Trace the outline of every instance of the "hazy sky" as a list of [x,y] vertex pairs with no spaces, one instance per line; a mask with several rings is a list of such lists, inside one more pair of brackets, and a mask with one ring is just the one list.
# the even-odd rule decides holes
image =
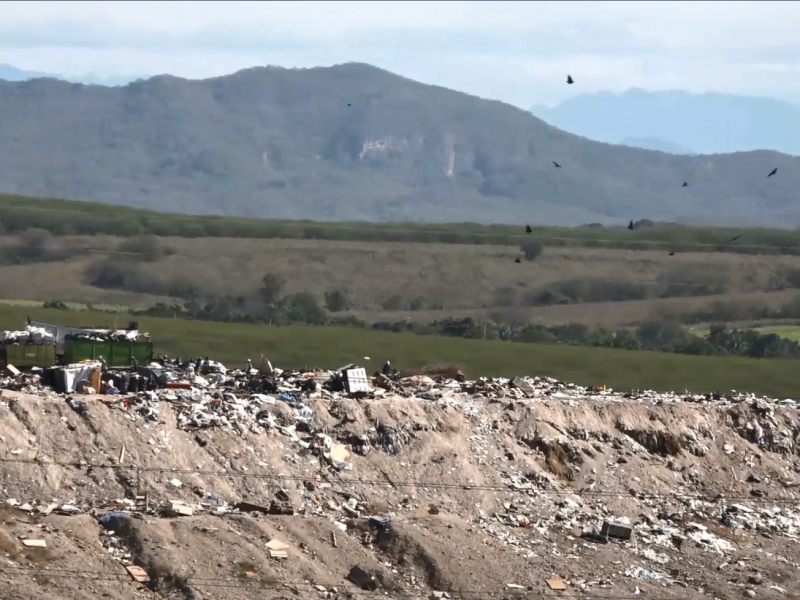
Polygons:
[[[194,78],[225,74],[247,67],[270,64],[291,67],[307,67],[351,61],[368,62],[412,78],[527,107],[535,103],[552,103],[574,93],[604,90],[621,91],[631,87],[729,92],[800,99],[800,2],[334,2],[196,2],[0,1],[0,62],[26,69],[71,75],[94,73],[107,76],[170,74]],[[566,73],[572,74],[578,85],[565,86]]]

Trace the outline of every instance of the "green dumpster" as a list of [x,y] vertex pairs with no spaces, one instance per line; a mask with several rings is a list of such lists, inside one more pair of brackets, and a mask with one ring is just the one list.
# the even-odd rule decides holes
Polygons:
[[97,360],[101,355],[110,368],[120,368],[131,367],[134,363],[133,359],[136,358],[138,364],[143,366],[151,363],[153,356],[153,342],[126,342],[67,339],[65,343],[65,358],[68,363],[73,363]]

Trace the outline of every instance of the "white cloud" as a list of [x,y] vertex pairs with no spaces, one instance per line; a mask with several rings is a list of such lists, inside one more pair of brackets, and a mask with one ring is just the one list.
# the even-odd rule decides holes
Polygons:
[[[800,45],[795,30],[800,18],[800,3],[786,2],[421,2],[149,2],[0,2],[0,62],[28,69],[69,74],[138,75],[168,72],[185,77],[215,76],[255,65],[273,64],[302,67],[349,61],[369,62],[410,77],[525,106],[538,102],[554,102],[569,94],[606,89],[620,91],[634,86],[651,89],[680,88],[692,91],[720,91],[780,96],[800,95],[797,73]],[[568,71],[580,84],[568,88],[562,83]]]

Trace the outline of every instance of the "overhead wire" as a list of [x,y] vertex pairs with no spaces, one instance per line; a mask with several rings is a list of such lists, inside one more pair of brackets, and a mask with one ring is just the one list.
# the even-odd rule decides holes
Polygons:
[[[271,590],[288,590],[326,588],[344,588],[343,583],[320,583],[305,581],[300,582],[246,581],[235,578],[225,578],[181,576],[180,581],[194,587],[205,588]],[[104,571],[89,571],[58,569],[50,569],[38,567],[10,567],[0,566],[0,572],[25,574],[35,572],[47,577],[60,578],[76,581],[101,581],[137,584],[131,577],[110,575]],[[471,600],[493,600],[508,596],[524,598],[526,600],[555,598],[562,597],[557,593],[550,593],[534,590],[531,584],[524,589],[505,588],[501,590],[439,589],[455,597],[465,597]],[[644,593],[623,595],[604,592],[596,593],[581,589],[581,598],[599,600],[674,600],[674,597],[665,597],[650,595]],[[385,598],[419,598],[421,594],[428,591],[406,592],[391,591],[385,588],[374,591],[348,588],[346,594],[356,596],[370,596],[375,597],[377,592],[382,592]],[[349,581],[347,586],[354,586]]]
[[[620,239],[560,236],[539,236],[535,234],[515,233],[499,233],[427,229],[412,229],[394,228],[383,230],[368,230],[351,226],[325,225],[326,230],[377,233],[386,233],[389,237],[393,234],[436,235],[487,238],[500,238],[512,240],[525,240],[543,242],[559,242],[553,246],[557,248],[564,242],[575,242],[577,248],[585,248],[579,244],[597,244],[597,247],[584,247],[588,250],[601,249],[613,249],[618,246],[636,246],[642,251],[648,251],[641,245],[652,245],[679,248],[717,248],[747,250],[778,251],[792,251],[800,253],[800,246],[791,246],[764,244],[746,244],[731,242],[713,242],[677,241],[646,239]],[[68,247],[56,248],[46,245],[31,245],[25,244],[21,247],[56,250],[61,249],[65,250],[136,256],[146,255],[145,252],[126,251],[77,247]],[[274,236],[242,238],[260,240],[284,239],[290,241],[316,241],[316,238],[305,238]],[[326,241],[347,241],[368,243],[381,240],[376,239],[352,240],[330,240],[322,238]],[[439,241],[438,243],[450,245],[474,245],[467,243],[460,244]],[[307,225],[297,224],[290,227],[307,227]],[[425,243],[405,240],[404,243]],[[183,256],[178,253],[171,256]],[[393,240],[382,240],[389,242]]]
[[[177,475],[196,475],[265,480],[279,482],[299,482],[320,480],[319,476],[299,476],[217,470],[171,468],[163,467],[146,467],[130,464],[97,464],[80,461],[50,461],[1,457],[0,463],[13,463],[42,466],[54,466],[92,469],[128,470],[143,473],[165,473]],[[336,478],[335,483],[345,485],[360,485],[370,487],[394,488],[411,487],[422,489],[446,490],[451,489],[488,491],[523,492],[527,489],[516,489],[508,485],[449,483],[437,481],[403,480],[377,480],[354,478]],[[640,499],[668,499],[699,500],[709,502],[717,502],[725,500],[746,501],[756,504],[763,503],[800,503],[799,498],[768,498],[729,494],[725,491],[716,490],[703,493],[650,493],[637,490],[636,497]],[[529,487],[544,495],[570,495],[594,497],[606,497],[631,496],[630,490],[608,490],[604,491],[586,490],[544,490]]]

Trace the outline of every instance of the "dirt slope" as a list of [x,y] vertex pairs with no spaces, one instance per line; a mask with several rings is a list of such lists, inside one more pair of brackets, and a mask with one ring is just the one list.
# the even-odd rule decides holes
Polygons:
[[[267,408],[286,429],[230,426],[196,431],[179,430],[174,406],[162,401],[158,421],[147,421],[112,397],[87,398],[88,413],[78,414],[60,396],[26,395],[5,390],[0,407],[1,499],[32,506],[3,508],[0,526],[0,596],[10,600],[124,598],[240,599],[263,598],[428,598],[437,589],[462,598],[537,598],[555,596],[605,598],[785,598],[800,595],[797,578],[798,477],[797,440],[800,424],[796,408],[763,401],[691,403],[593,398],[513,398],[500,393],[452,396],[433,401],[387,396],[368,400],[313,400],[314,417],[308,426],[295,422],[290,409],[280,402]],[[302,430],[327,431],[332,438],[350,444],[352,470],[321,469],[318,458],[302,444],[311,436]],[[626,518],[635,527],[631,541],[602,544],[580,536],[608,518]],[[117,499],[133,499],[138,491],[149,495],[150,512],[117,515],[112,534],[97,521]],[[268,507],[278,494],[278,506],[293,506],[294,515],[235,511],[230,508],[240,500]],[[374,576],[378,590],[362,590],[346,579],[356,564]],[[173,517],[155,510],[177,499],[194,508],[193,516]],[[152,579],[149,584],[133,583],[119,559],[144,567]],[[288,544],[288,559],[271,558],[266,543],[275,538]],[[76,515],[45,514],[35,509],[52,504],[76,506]],[[47,549],[25,548],[21,536],[46,540]],[[545,582],[555,575],[565,579],[566,591],[555,591]],[[371,446],[364,456],[356,452],[365,438]]]

